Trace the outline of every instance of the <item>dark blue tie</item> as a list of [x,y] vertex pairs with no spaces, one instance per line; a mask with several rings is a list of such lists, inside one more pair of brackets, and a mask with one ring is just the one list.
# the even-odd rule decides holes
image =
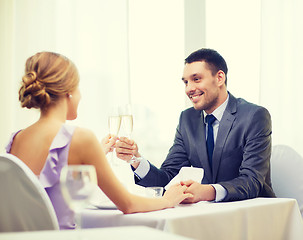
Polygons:
[[213,127],[212,125],[216,119],[212,114],[206,116],[206,121],[208,125],[207,136],[207,142],[206,140],[207,148],[208,158],[211,169],[212,167],[212,158],[214,146],[214,140]]

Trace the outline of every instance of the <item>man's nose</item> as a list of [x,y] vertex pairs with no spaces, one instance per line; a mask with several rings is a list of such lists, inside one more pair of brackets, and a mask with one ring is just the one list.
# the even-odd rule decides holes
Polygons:
[[189,93],[195,91],[196,88],[194,83],[190,81],[187,83],[186,90],[186,92]]

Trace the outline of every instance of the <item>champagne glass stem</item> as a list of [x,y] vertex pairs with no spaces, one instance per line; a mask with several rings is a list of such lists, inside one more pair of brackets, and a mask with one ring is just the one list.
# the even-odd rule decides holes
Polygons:
[[82,218],[81,209],[77,209],[79,210],[75,211],[75,216],[76,226],[75,230],[77,235],[77,239],[80,240],[87,240],[87,238],[85,234],[85,233],[82,232]]
[[81,212],[80,210],[76,210],[75,213],[75,222],[76,224],[75,228],[76,230],[80,230],[82,227],[82,221]]
[[113,166],[118,166],[118,164],[115,158],[115,149],[111,152],[110,153],[110,162],[112,165]]
[[77,237],[78,240],[84,240],[86,239],[84,235],[83,235],[81,230],[82,228],[82,218],[81,211],[82,210],[79,209],[75,210],[75,229]]

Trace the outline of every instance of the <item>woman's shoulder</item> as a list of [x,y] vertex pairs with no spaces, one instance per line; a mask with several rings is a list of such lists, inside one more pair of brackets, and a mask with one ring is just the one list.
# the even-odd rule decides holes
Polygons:
[[72,140],[74,145],[81,148],[85,147],[89,147],[93,144],[99,143],[99,142],[96,136],[92,130],[86,128],[80,127],[76,127],[74,131],[73,138]]
[[96,137],[93,131],[89,129],[81,127],[76,127],[74,131],[74,134],[75,138],[79,138],[79,140],[88,141],[88,140],[96,138]]
[[85,128],[80,127],[76,127],[71,141],[70,152],[69,150],[70,161],[76,163],[80,163],[82,164],[86,158],[97,151],[101,147],[99,142],[93,131],[90,130]]

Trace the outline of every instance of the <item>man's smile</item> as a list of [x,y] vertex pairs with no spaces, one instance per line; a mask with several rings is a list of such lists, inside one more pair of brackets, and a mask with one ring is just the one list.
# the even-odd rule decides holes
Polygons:
[[199,101],[200,97],[205,93],[203,92],[197,92],[193,94],[189,94],[189,99],[190,97],[191,101],[195,103],[195,102]]

